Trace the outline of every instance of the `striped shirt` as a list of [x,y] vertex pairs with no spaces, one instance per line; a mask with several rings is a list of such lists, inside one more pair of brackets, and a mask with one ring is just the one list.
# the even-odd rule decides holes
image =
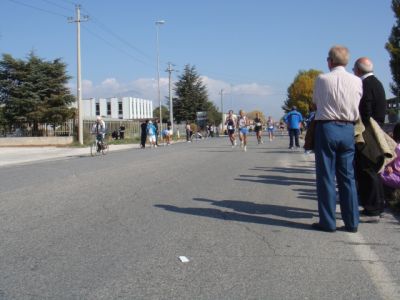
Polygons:
[[313,96],[313,101],[316,105],[317,109],[315,117],[315,120],[333,120],[350,121],[355,122],[359,117],[359,105],[363,92],[362,82],[360,78],[346,71],[344,67],[340,66],[334,68],[328,73],[319,75],[315,82]]

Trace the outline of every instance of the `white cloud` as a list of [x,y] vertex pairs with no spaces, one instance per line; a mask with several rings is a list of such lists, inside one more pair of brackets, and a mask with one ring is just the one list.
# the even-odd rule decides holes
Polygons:
[[[262,110],[267,115],[271,115],[275,118],[281,117],[283,113],[281,107],[286,97],[282,94],[277,94],[271,86],[255,83],[245,83],[232,85],[224,81],[211,78],[206,76],[201,77],[203,83],[207,88],[210,100],[214,102],[217,107],[220,108],[221,102],[221,97],[220,92],[223,88],[223,104],[224,112],[231,108],[235,111],[242,109],[249,111],[256,109]],[[117,96],[130,96],[153,100],[154,106],[158,106],[157,80],[153,78],[141,78],[133,80],[129,82],[121,82],[114,78],[107,78],[97,85],[90,80],[82,80],[82,90],[83,98],[101,97],[105,98]],[[160,87],[161,101],[165,104],[165,100],[168,95],[169,82],[167,77],[160,77]],[[69,85],[72,91],[76,90],[76,85]]]

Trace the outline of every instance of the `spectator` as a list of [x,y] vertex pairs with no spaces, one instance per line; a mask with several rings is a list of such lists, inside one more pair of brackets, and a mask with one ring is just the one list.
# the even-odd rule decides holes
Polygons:
[[316,105],[315,151],[317,194],[318,200],[319,222],[311,225],[315,229],[330,232],[336,231],[336,183],[339,190],[339,196],[342,218],[345,225],[344,229],[349,232],[357,232],[359,220],[358,202],[354,174],[353,162],[355,149],[354,124],[359,117],[359,112],[358,108],[362,94],[362,82],[359,78],[345,70],[349,57],[348,48],[341,46],[334,46],[329,51],[327,62],[330,72],[318,76],[315,82],[313,97],[313,101]]
[[385,166],[384,172],[381,173],[380,176],[383,183],[386,186],[393,189],[400,189],[400,123],[397,123],[394,128],[393,131],[393,138],[397,144],[395,151],[397,156],[392,162]]
[[192,132],[190,124],[189,124],[187,120],[185,129],[186,131],[186,138],[187,142],[191,142],[191,138]]
[[289,135],[290,142],[289,145],[289,149],[293,149],[294,143],[297,148],[299,148],[300,147],[299,140],[300,129],[301,123],[303,120],[301,113],[297,111],[297,107],[293,106],[290,111],[284,118],[286,124],[287,124]]
[[365,130],[362,135],[366,144],[362,146],[356,145],[355,162],[355,167],[359,198],[360,205],[365,209],[361,213],[360,222],[376,223],[380,220],[379,216],[383,212],[385,203],[383,186],[378,173],[380,167],[380,163],[369,155],[374,149],[377,142],[369,118],[373,118],[381,127],[384,123],[386,111],[386,98],[384,89],[382,83],[373,75],[373,65],[370,59],[361,56],[355,63],[353,70],[355,75],[362,79],[363,93],[359,106],[359,111]]
[[155,136],[156,142],[155,140],[155,145],[158,146],[159,129],[159,125],[160,121],[159,119],[156,119],[154,124],[153,125],[154,129],[155,127]]
[[125,127],[123,124],[119,127],[119,137],[120,139],[124,139]]
[[157,147],[156,140],[156,133],[157,131],[155,126],[151,120],[149,120],[147,126],[147,135],[149,140],[150,146],[155,148]]
[[147,136],[147,127],[149,120],[146,120],[141,123],[141,141],[140,145],[143,150],[145,147]]
[[171,122],[168,122],[167,124],[167,128],[163,130],[162,136],[163,134],[163,139],[165,139],[166,143],[167,146],[171,144],[172,132]]

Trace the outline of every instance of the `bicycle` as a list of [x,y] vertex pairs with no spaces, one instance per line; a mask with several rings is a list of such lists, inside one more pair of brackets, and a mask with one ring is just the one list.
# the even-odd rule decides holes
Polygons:
[[103,140],[101,136],[97,135],[94,140],[90,147],[90,152],[91,156],[94,156],[102,154],[105,155],[108,153],[109,147],[108,143],[104,140],[104,137]]

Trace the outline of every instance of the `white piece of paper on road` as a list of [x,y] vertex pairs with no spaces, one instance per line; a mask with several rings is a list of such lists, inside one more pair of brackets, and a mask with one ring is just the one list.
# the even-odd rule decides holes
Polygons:
[[180,261],[184,263],[190,262],[189,261],[189,259],[185,256],[179,256]]

